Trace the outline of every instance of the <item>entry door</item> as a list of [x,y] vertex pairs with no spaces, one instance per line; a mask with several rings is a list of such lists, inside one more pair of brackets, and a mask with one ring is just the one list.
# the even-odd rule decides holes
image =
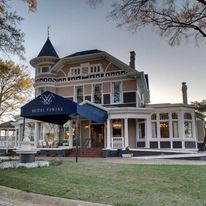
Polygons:
[[91,124],[91,147],[99,147],[103,148],[104,146],[104,124]]

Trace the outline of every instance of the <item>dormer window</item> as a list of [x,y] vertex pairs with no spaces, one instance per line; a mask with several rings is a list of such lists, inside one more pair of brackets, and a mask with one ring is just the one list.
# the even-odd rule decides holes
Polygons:
[[84,63],[86,64],[82,64],[78,67],[74,67],[70,68],[70,72],[69,75],[72,76],[80,76],[80,75],[84,76],[89,74],[90,73],[94,74],[102,72],[102,69],[101,64],[97,64],[91,65],[88,63]]
[[71,68],[71,76],[76,76],[81,74],[81,71],[79,67],[75,68]]
[[90,68],[90,72],[93,73],[97,73],[101,72],[101,65],[99,64],[95,65],[91,65]]

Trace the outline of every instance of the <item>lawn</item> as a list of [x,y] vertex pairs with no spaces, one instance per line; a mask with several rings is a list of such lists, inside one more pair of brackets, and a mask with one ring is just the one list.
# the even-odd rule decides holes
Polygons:
[[206,180],[206,166],[192,166],[170,165],[133,165],[105,163],[94,161],[80,161],[78,164],[73,161],[64,161],[61,165],[45,168],[25,169],[25,168],[1,170],[0,173],[0,185],[6,186],[32,192],[54,196],[82,200],[110,204],[118,206],[153,206],[170,205],[179,206],[189,205],[201,206],[206,205],[206,188],[205,184]]

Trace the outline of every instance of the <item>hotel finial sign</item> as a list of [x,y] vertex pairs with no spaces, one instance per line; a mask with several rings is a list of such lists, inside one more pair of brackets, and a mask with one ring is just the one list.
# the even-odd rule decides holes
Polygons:
[[49,93],[48,95],[44,94],[43,94],[39,97],[42,99],[42,103],[45,105],[50,105],[51,104],[53,99],[55,96],[53,94]]

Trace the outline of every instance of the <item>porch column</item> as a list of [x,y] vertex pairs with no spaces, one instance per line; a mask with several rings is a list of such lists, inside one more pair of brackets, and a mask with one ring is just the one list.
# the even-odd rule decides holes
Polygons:
[[144,121],[146,122],[145,127],[146,127],[145,130],[146,131],[145,138],[145,148],[150,148],[150,144],[148,143],[150,143],[150,139],[152,135],[151,132],[151,123],[150,118],[148,118]]
[[107,135],[106,148],[109,149],[111,148],[111,126],[110,121],[111,121],[108,117],[107,122]]
[[125,144],[124,146],[125,148],[129,146],[128,133],[128,120],[126,117],[124,120],[124,134],[125,142],[124,140]]
[[20,123],[18,126],[18,130],[17,141],[17,147],[20,147],[21,141],[21,137],[22,133],[21,135],[22,132]]
[[64,129],[62,125],[59,125],[59,143],[62,147],[63,145],[64,133]]
[[17,148],[18,135],[16,125],[15,128],[15,134],[14,132],[15,138],[15,143],[14,147]]
[[9,129],[7,129],[9,128],[5,129],[5,134],[6,148],[10,147],[9,146],[9,141],[10,143],[9,134]]
[[37,122],[35,122],[34,136],[34,146],[36,149],[38,145],[39,135],[39,123]]
[[73,148],[73,131],[72,124],[72,120],[69,120],[69,148]]

